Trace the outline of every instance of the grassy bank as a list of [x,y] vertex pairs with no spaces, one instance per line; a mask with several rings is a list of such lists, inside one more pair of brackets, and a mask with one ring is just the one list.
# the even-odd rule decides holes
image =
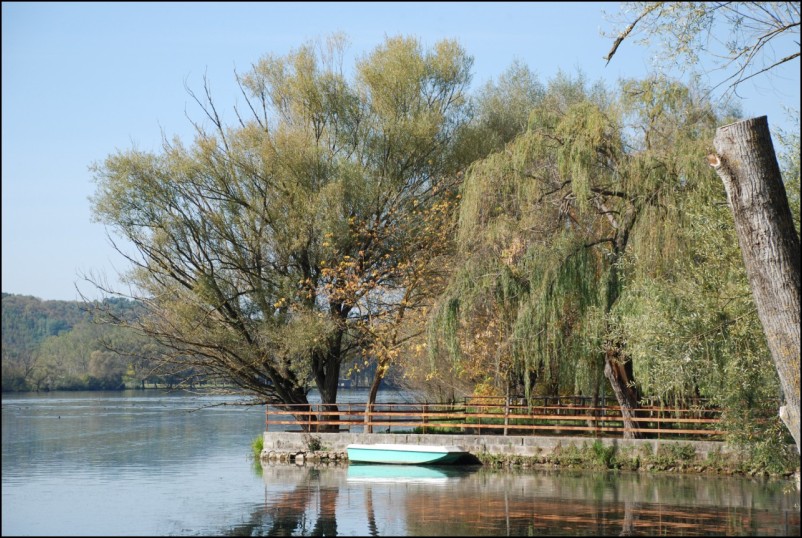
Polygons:
[[646,471],[655,472],[701,473],[734,475],[765,476],[792,476],[799,468],[799,459],[790,451],[780,457],[766,458],[762,454],[745,452],[733,453],[712,452],[703,457],[699,456],[692,444],[662,445],[654,452],[649,445],[619,449],[613,446],[606,446],[597,440],[591,443],[585,442],[579,447],[572,445],[557,448],[548,455],[526,456],[517,455],[480,453],[476,455],[483,465],[499,468],[504,467],[556,467],[573,469]]

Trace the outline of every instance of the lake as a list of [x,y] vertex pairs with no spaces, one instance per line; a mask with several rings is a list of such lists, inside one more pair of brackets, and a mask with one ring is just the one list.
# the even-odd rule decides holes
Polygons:
[[[251,442],[264,431],[264,409],[235,406],[236,397],[148,391],[5,394],[2,400],[2,534],[63,536],[200,535],[386,536],[541,535],[711,535],[767,536],[800,535],[799,493],[790,481],[732,477],[523,470],[493,470],[475,466],[393,468],[351,465],[317,467],[288,464],[257,466],[251,457]],[[366,390],[341,391],[343,401],[365,401]],[[381,393],[380,401],[403,401],[402,393]]]

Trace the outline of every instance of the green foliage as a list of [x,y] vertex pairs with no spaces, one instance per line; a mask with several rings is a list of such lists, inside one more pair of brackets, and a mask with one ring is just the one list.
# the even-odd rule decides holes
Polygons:
[[262,477],[263,471],[261,460],[261,454],[264,447],[264,438],[262,434],[253,439],[251,446],[251,464],[254,474]]
[[[645,324],[641,334],[651,327],[648,316],[643,316],[644,301],[655,299],[648,291],[639,291],[641,273],[653,285],[656,268],[677,256],[676,229],[683,227],[689,199],[702,208],[709,201],[699,183],[715,179],[702,161],[691,157],[704,150],[718,118],[696,90],[662,80],[624,81],[617,99],[599,87],[588,89],[583,79],[557,76],[531,111],[529,129],[501,150],[472,165],[463,184],[458,230],[459,254],[465,260],[452,279],[429,328],[429,348],[435,364],[441,356],[453,363],[465,362],[465,356],[486,350],[489,356],[452,369],[458,372],[495,371],[499,394],[504,394],[506,384],[513,381],[527,394],[598,393],[601,387],[602,353],[614,342],[630,356],[662,356],[657,347],[637,333],[636,320]],[[724,238],[737,248],[733,235]],[[668,314],[676,306],[669,297]],[[482,338],[491,342],[479,347]],[[679,378],[684,388],[689,380]]]
[[598,466],[602,468],[612,468],[614,465],[616,450],[615,446],[605,446],[600,440],[596,440],[591,446],[591,449],[595,457],[595,460]]
[[800,145],[799,122],[799,109],[793,110],[789,109],[788,113],[794,124],[795,130],[786,132],[781,130],[777,135],[779,145],[777,149],[782,170],[785,187],[792,216],[797,234],[800,234]]
[[426,426],[425,428],[421,426],[417,426],[407,433],[423,434],[421,433],[432,434],[457,434],[462,433],[462,429],[458,427],[448,427],[430,426]]
[[581,448],[572,444],[567,446],[560,446],[556,447],[548,458],[549,462],[554,463],[561,466],[570,468],[575,467],[581,467],[585,465],[587,456],[587,446],[586,444]]
[[535,74],[525,64],[515,61],[499,76],[498,81],[488,81],[472,99],[473,121],[467,126],[462,134],[462,150],[472,154],[473,160],[487,156],[491,152],[502,150],[504,146],[527,129],[530,112],[543,100],[545,89]]
[[457,375],[438,377],[470,379],[474,386],[486,386],[488,371],[497,396],[510,390],[533,394],[598,393],[602,390],[603,353],[613,352],[632,364],[637,389],[654,401],[678,405],[701,396],[743,417],[741,410],[771,408],[778,389],[776,372],[765,362],[766,344],[751,296],[723,187],[704,161],[716,126],[733,111],[713,108],[700,88],[662,80],[624,81],[615,97],[598,88],[589,91],[583,81],[557,78],[532,110],[529,129],[499,151],[472,165],[463,183],[458,232],[462,260],[430,322],[429,349],[433,366]]
[[658,472],[695,472],[731,475],[735,474],[789,476],[798,466],[798,457],[792,444],[785,444],[787,452],[772,461],[768,453],[754,452],[730,452],[724,453],[720,450],[710,451],[705,458],[699,457],[693,444],[673,443],[661,443],[655,453],[650,444],[643,444],[639,448],[631,447],[618,450],[615,446],[605,446],[599,439],[590,444],[584,442],[579,446],[573,444],[556,446],[552,452],[546,455],[530,456],[481,453],[477,455],[483,465],[494,467],[545,465],[558,466],[569,469],[584,469],[600,471],[615,470]]
[[[560,382],[561,373],[570,370],[555,355],[575,357],[570,327],[576,318],[565,315],[567,309],[590,307],[598,298],[596,280],[584,278],[597,261],[581,249],[577,237],[559,226],[560,207],[541,203],[543,196],[559,184],[557,159],[553,136],[544,128],[522,134],[500,151],[472,165],[463,184],[457,238],[461,263],[433,316],[429,331],[429,351],[435,365],[451,364],[457,378],[470,378],[481,372],[492,372],[501,395],[508,378],[527,377],[531,371],[544,374],[552,387]],[[536,121],[552,122],[555,111],[568,110],[575,104],[564,99],[585,97],[584,91],[566,92],[556,97],[554,87],[575,89],[582,82],[572,83],[559,80],[533,105],[531,117]],[[535,300],[544,295],[552,300]],[[471,357],[465,364],[461,357]],[[531,384],[524,383],[527,392]]]
[[650,462],[659,468],[665,469],[676,466],[684,466],[694,461],[696,457],[696,450],[691,444],[664,444],[659,446],[654,456]]
[[773,401],[771,407],[756,405],[752,407],[734,406],[725,415],[729,433],[727,441],[738,451],[738,466],[740,471],[749,473],[764,472],[771,474],[785,473],[799,467],[799,457],[789,433],[776,414],[777,404]]
[[259,435],[252,440],[251,446],[252,454],[254,459],[260,460],[261,454],[264,448],[264,435]]
[[625,466],[632,469],[632,464],[616,457],[618,452],[615,446],[606,446],[601,440],[595,440],[592,444],[584,443],[579,447],[572,444],[565,446],[557,446],[552,453],[545,458],[547,462],[570,468],[580,468],[601,470],[616,469]]
[[[681,197],[665,210],[675,224],[668,228],[653,228],[651,234],[635,244],[625,263],[632,280],[615,311],[622,329],[629,336],[628,347],[642,391],[665,402],[680,402],[689,397],[704,397],[745,419],[744,410],[772,406],[779,389],[776,371],[766,361],[768,353],[764,334],[755,309],[722,185],[715,178],[702,174],[687,184]],[[728,421],[724,424],[735,432],[745,427],[737,421]]]
[[65,301],[43,301],[34,297],[2,293],[2,345],[4,355],[41,343],[47,336],[55,336],[69,330],[78,323],[88,320],[88,315],[81,303]]

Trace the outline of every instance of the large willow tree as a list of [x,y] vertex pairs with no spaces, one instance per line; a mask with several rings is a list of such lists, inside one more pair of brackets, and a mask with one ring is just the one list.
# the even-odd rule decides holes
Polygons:
[[[430,330],[430,351],[437,364],[450,364],[457,372],[502,393],[518,389],[529,395],[579,393],[597,397],[609,388],[622,407],[628,436],[636,436],[632,412],[640,403],[643,388],[658,396],[698,394],[700,385],[720,391],[722,377],[711,381],[725,367],[703,372],[710,362],[695,362],[695,375],[675,374],[664,389],[662,367],[671,369],[704,356],[704,345],[681,347],[679,342],[659,340],[678,347],[648,345],[648,304],[662,298],[643,293],[648,283],[681,275],[668,260],[696,265],[696,277],[704,279],[703,258],[694,256],[695,238],[687,231],[689,207],[703,208],[716,198],[709,193],[715,178],[706,167],[705,151],[719,119],[711,106],[689,88],[659,79],[624,83],[615,98],[601,88],[588,89],[584,81],[558,76],[530,115],[529,129],[502,150],[473,165],[466,175],[459,221],[459,244],[464,260],[433,318]],[[738,315],[727,309],[727,298],[712,293],[706,306],[688,305],[693,312],[713,304],[722,317],[688,328],[686,338],[703,342],[733,327],[724,321]],[[682,282],[663,296],[659,311],[669,314]],[[637,368],[632,357],[645,358],[652,352],[652,369]],[[732,276],[724,273],[721,280],[743,279],[742,271]],[[643,386],[634,375],[640,371],[649,382]],[[736,305],[749,304],[749,298],[738,295]],[[745,305],[739,312],[745,317],[755,316]],[[718,204],[724,203],[723,192],[716,192]]]
[[325,47],[310,43],[282,57],[265,56],[239,81],[248,107],[237,111],[237,124],[225,125],[209,93],[197,100],[207,117],[191,145],[165,142],[160,154],[129,150],[112,155],[96,167],[97,190],[93,200],[94,216],[136,247],[136,254],[128,255],[133,267],[127,275],[149,313],[138,327],[174,352],[161,358],[180,368],[194,368],[220,377],[273,404],[306,404],[310,382],[317,386],[324,403],[335,403],[342,363],[354,352],[374,345],[375,324],[397,317],[398,310],[414,308],[420,294],[407,293],[413,268],[417,284],[430,268],[443,241],[430,229],[456,176],[455,138],[460,126],[472,61],[455,42],[444,41],[425,51],[416,39],[390,38],[357,62],[352,81],[343,73],[343,39],[336,36]]

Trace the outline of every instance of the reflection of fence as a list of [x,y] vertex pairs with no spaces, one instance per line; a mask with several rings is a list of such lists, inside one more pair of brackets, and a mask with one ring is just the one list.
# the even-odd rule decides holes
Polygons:
[[[535,434],[585,436],[619,436],[633,428],[625,428],[620,406],[606,405],[605,401],[594,407],[589,397],[544,397],[533,399],[531,406],[522,399],[510,399],[487,397],[466,399],[461,402],[449,404],[425,403],[376,403],[369,410],[365,403],[310,404],[267,406],[266,430],[280,426],[282,430],[298,429],[309,432],[334,431],[368,432],[389,432],[494,434],[503,435],[531,435]],[[643,406],[632,410],[632,420],[636,425],[635,431],[648,438],[660,438],[664,436],[680,436],[686,439],[715,439],[724,434],[718,428],[722,412],[700,400],[687,407]]]

